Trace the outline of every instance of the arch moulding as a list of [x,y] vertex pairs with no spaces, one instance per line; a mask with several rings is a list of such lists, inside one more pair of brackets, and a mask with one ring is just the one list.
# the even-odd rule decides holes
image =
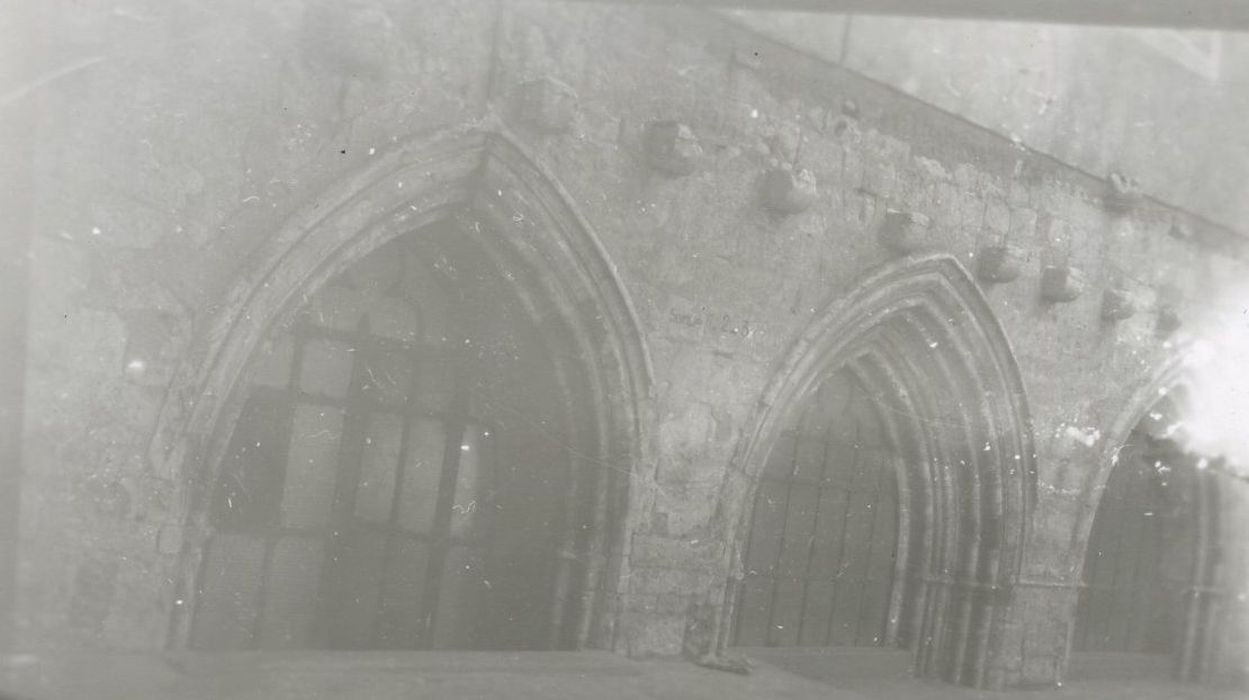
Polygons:
[[[1186,360],[1192,341],[1186,340],[1175,345],[1149,375],[1135,385],[1122,408],[1116,412],[1099,448],[1089,450],[1092,463],[1080,483],[1081,498],[1066,550],[1071,558],[1070,565],[1072,586],[1081,586],[1093,528],[1110,477],[1118,465],[1120,450],[1131,440],[1133,431],[1167,397],[1186,387],[1189,378]],[[1223,674],[1233,674],[1234,661],[1221,649],[1220,637],[1231,631],[1222,628],[1217,614],[1196,605],[1185,611],[1185,631],[1173,660],[1176,677],[1183,680],[1209,681]],[[1204,474],[1215,479],[1198,479],[1197,513],[1198,539],[1194,589],[1208,594],[1231,586],[1236,577],[1228,575],[1227,569],[1206,558],[1211,548],[1232,549],[1232,531],[1221,530],[1219,511],[1232,500],[1218,482],[1219,473]],[[1071,595],[1068,601],[1070,619],[1074,628],[1079,595]],[[1068,633],[1066,652],[1071,655],[1072,629]]]
[[178,514],[184,535],[173,589],[167,602],[171,611],[167,647],[185,646],[195,591],[191,585],[209,525],[204,504],[244,398],[240,389],[251,357],[272,327],[288,320],[317,288],[389,240],[443,220],[483,223],[473,236],[507,250],[508,256],[530,267],[544,297],[555,301],[549,318],[574,338],[578,359],[593,372],[594,391],[603,401],[600,432],[607,437],[595,459],[615,467],[600,499],[616,518],[596,538],[599,551],[591,552],[592,608],[584,643],[608,647],[614,624],[612,609],[616,582],[627,573],[630,500],[638,496],[628,485],[635,466],[647,460],[648,443],[644,438],[652,382],[650,364],[632,305],[598,238],[559,184],[505,132],[463,127],[421,134],[399,144],[313,198],[262,243],[211,313],[201,318],[189,348],[176,369],[155,426],[147,457],[153,471],[179,485]]
[[[915,525],[899,529],[898,553],[911,561],[897,563],[906,593],[895,596],[890,618],[903,617],[918,673],[972,686],[1003,687],[1017,678],[1016,660],[1001,650],[1019,646],[1007,624],[1036,489],[1035,453],[1026,392],[1014,354],[1002,327],[972,278],[953,256],[934,255],[894,261],[860,279],[849,294],[828,304],[792,343],[756,406],[750,431],[738,445],[724,485],[717,518],[728,540],[726,568],[740,581],[742,550],[748,535],[758,477],[777,438],[827,376],[843,366],[864,377],[871,388],[881,392],[881,409],[897,414],[891,419],[903,463],[898,487],[910,504],[902,517]],[[734,603],[730,584],[718,623],[717,642],[721,648],[729,643]]]
[[1184,354],[1182,350],[1170,353],[1144,381],[1138,384],[1121,410],[1117,411],[1101,442],[1100,450],[1095,451],[1094,461],[1081,484],[1082,501],[1080,510],[1076,518],[1069,549],[1074,557],[1074,580],[1079,581],[1082,574],[1085,551],[1098,505],[1111,472],[1117,464],[1119,451],[1126,444],[1135,428],[1164,396],[1184,383],[1185,368],[1183,361]]

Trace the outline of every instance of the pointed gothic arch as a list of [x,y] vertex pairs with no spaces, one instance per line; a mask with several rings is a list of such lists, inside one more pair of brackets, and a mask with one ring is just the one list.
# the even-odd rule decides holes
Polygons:
[[[1183,341],[1135,388],[1107,431],[1095,463],[1083,480],[1083,502],[1075,520],[1070,543],[1079,594],[1071,599],[1071,633],[1067,653],[1108,651],[1158,657],[1145,663],[1152,669],[1168,668],[1173,679],[1192,682],[1219,682],[1237,673],[1236,664],[1224,647],[1231,590],[1235,589],[1235,548],[1227,514],[1237,508],[1235,488],[1228,488],[1226,471],[1202,468],[1202,456],[1191,454],[1172,440],[1170,424],[1181,419],[1191,386],[1185,360],[1191,347]],[[1134,671],[1127,667],[1109,673]]]
[[[952,256],[933,256],[894,262],[860,282],[848,296],[827,306],[794,344],[759,403],[754,430],[738,449],[729,485],[722,517],[734,533],[731,570],[740,581],[759,476],[778,440],[832,373],[848,372],[877,396],[878,409],[892,444],[898,489],[899,514],[895,579],[890,602],[886,640],[913,649],[916,673],[972,686],[1002,686],[1009,673],[1009,660],[1002,656],[1006,614],[1021,564],[1025,531],[1036,496],[1035,456],[1026,393],[1010,344],[975,282]],[[730,644],[735,602],[730,600],[721,623],[720,644]]]
[[390,242],[439,226],[451,226],[495,268],[549,348],[557,391],[576,406],[564,412],[580,437],[573,450],[574,478],[567,488],[569,511],[563,514],[566,535],[557,552],[551,596],[560,601],[551,623],[557,646],[610,646],[615,623],[612,602],[627,563],[629,480],[647,445],[641,433],[652,374],[632,307],[599,241],[558,184],[506,134],[461,128],[418,136],[379,155],[365,167],[317,196],[264,241],[212,314],[202,320],[202,328],[177,371],[158,420],[148,457],[160,472],[188,486],[179,578],[166,645],[177,648],[189,644],[205,545],[215,528],[209,505],[234,429],[247,401],[246,380],[270,330],[288,324],[317,291]]

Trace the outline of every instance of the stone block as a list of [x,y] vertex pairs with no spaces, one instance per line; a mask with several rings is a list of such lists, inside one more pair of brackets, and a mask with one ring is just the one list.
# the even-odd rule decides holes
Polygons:
[[617,646],[623,646],[623,651],[632,658],[643,658],[652,656],[675,657],[681,653],[686,625],[684,615],[669,613],[647,612],[626,612],[621,617]]
[[1167,337],[1178,331],[1182,325],[1182,321],[1178,309],[1173,306],[1168,304],[1164,304],[1158,309],[1156,323],[1156,330],[1158,335],[1162,337]]
[[899,254],[908,254],[916,251],[927,243],[931,222],[927,216],[921,213],[895,210],[887,210],[883,219],[878,236],[880,243],[892,252]]
[[647,123],[643,136],[643,147],[647,163],[655,170],[671,176],[682,176],[691,174],[696,170],[703,153],[697,139],[689,126],[679,122],[668,120]]
[[1043,300],[1049,303],[1067,303],[1075,300],[1083,293],[1085,285],[1084,277],[1081,271],[1068,265],[1060,264],[1047,266],[1042,272],[1041,293]]
[[[634,594],[653,595],[691,594],[701,592],[705,576],[698,571],[683,568],[667,567],[662,568],[648,567],[636,567],[632,570],[628,585],[628,592]],[[671,562],[676,566],[682,562]]]
[[861,112],[860,107],[857,101],[851,98],[845,98],[842,103],[842,114],[851,119],[858,119]]
[[1017,685],[1023,688],[1044,688],[1053,687],[1059,680],[1059,671],[1060,663],[1058,658],[1054,656],[1038,656],[1024,659],[1021,675]]
[[662,594],[655,596],[654,610],[659,613],[671,615],[684,614],[690,606],[691,594],[684,592],[679,592],[668,594]]
[[1006,245],[984,247],[979,254],[978,277],[983,281],[991,283],[1003,283],[1012,281],[1018,278],[1022,271],[1027,255],[1023,249],[1016,246]]
[[1123,215],[1138,207],[1145,199],[1139,183],[1136,179],[1119,172],[1111,172],[1107,178],[1107,184],[1103,202],[1106,209],[1112,213]]
[[802,169],[795,171],[788,169],[776,168],[763,173],[760,184],[761,196],[764,206],[772,212],[783,215],[794,215],[806,210],[816,199],[818,192],[815,176],[808,170]]
[[1136,310],[1136,303],[1131,293],[1124,289],[1107,289],[1103,294],[1101,317],[1104,321],[1115,322],[1122,321],[1132,317]]
[[1188,241],[1193,239],[1195,234],[1193,226],[1187,221],[1177,216],[1171,223],[1168,229],[1168,235],[1178,240]]
[[668,567],[678,565],[689,567],[701,567],[717,562],[718,547],[710,541],[697,541],[639,534],[633,537],[633,545],[631,555],[631,564],[640,567]]

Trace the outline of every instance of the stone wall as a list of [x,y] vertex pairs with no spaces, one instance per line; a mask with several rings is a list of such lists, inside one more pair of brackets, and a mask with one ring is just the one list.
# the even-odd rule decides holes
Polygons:
[[817,15],[798,13],[734,12],[734,19],[828,61],[862,74],[1101,178],[1116,170],[1135,178],[1147,194],[1234,226],[1244,217],[1245,157],[1249,145],[1239,128],[1248,99],[1237,86],[1243,81],[1249,44],[1240,33],[871,16]]
[[[159,648],[166,643],[171,610],[182,604],[176,582],[193,476],[155,464],[151,452],[156,415],[173,400],[169,382],[268,236],[320,201],[321,193],[413,137],[445,127],[502,132],[530,153],[600,242],[634,311],[654,378],[641,429],[650,460],[632,466],[627,560],[616,586],[614,648],[634,654],[672,654],[705,648],[724,598],[729,546],[741,535],[716,516],[743,492],[725,486],[739,442],[753,430],[754,407],[792,343],[827,306],[899,253],[880,237],[900,215],[917,224],[912,254],[947,253],[978,275],[988,248],[1004,248],[1019,265],[1013,280],[979,284],[1016,352],[1033,421],[1038,475],[1021,579],[1011,625],[1022,643],[1006,671],[1010,683],[1052,681],[1061,671],[1081,549],[1078,515],[1089,506],[1090,475],[1105,469],[1106,441],[1123,408],[1174,358],[1185,332],[1172,323],[1245,274],[1242,236],[1199,215],[1114,189],[1105,181],[863,76],[774,42],[711,14],[593,4],[380,2],[165,4],[156,2],[47,11],[73,57],[98,60],[44,89],[39,140],[23,502],[19,640],[27,647]],[[817,190],[808,207],[764,202],[760,184],[770,170]],[[647,156],[655,121],[680,123],[674,160]],[[531,97],[532,81],[545,81],[558,105]],[[1110,319],[1103,309],[1120,301],[1134,312]],[[1058,293],[1043,299],[1044,269]]]

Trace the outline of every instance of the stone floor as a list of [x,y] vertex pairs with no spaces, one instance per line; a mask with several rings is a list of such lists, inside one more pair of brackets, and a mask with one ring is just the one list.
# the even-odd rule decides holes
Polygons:
[[1169,678],[1170,666],[1168,659],[1136,654],[1078,654],[1071,659],[1067,682],[1060,688],[1001,692],[979,691],[914,678],[910,673],[910,652],[872,649],[835,648],[742,649],[756,664],[778,667],[849,693],[846,697],[879,699],[910,698],[926,700],[967,700],[1017,698],[1064,700],[1206,700],[1228,700],[1248,698],[1246,694],[1175,682]]
[[365,698],[375,700],[423,698],[537,700],[585,698],[595,700],[677,699],[706,700],[818,699],[851,700],[910,698],[929,700],[961,700],[1023,696],[1075,700],[1241,698],[1245,696],[1174,684],[1162,678],[1136,676],[1126,679],[1092,676],[1051,692],[1023,691],[1007,694],[979,692],[915,680],[906,673],[906,657],[893,652],[840,652],[833,650],[751,650],[756,668],[746,677],[673,661],[633,661],[606,652],[538,652],[516,653],[474,652],[275,652],[257,653],[63,656],[52,658],[17,656],[0,661],[0,698],[7,700],[75,700],[82,697],[103,700],[225,700]]

